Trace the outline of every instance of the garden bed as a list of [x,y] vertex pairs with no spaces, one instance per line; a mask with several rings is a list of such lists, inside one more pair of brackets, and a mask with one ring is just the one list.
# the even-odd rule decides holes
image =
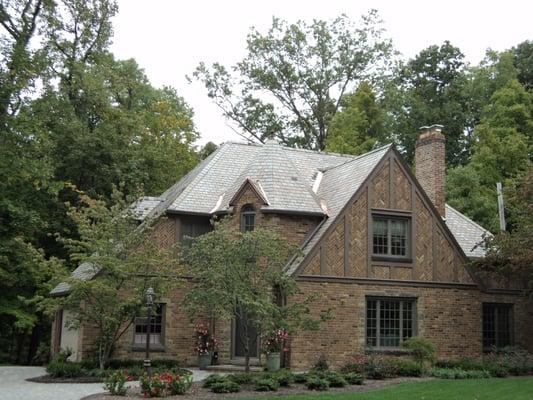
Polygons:
[[[280,387],[276,392],[259,392],[254,390],[254,385],[242,385],[241,391],[234,393],[225,393],[221,394],[213,393],[210,389],[202,387],[202,382],[194,383],[189,393],[182,395],[164,397],[168,399],[196,399],[201,400],[231,398],[268,397],[290,395],[323,393],[325,392],[317,392],[308,390],[303,384],[293,384],[289,387]],[[349,385],[339,388],[335,388],[331,387],[326,393],[361,392],[382,388],[404,382],[415,382],[428,380],[433,378],[416,378],[402,377],[385,380],[366,380],[363,385]],[[128,389],[126,397],[122,396],[113,396],[107,393],[96,394],[85,397],[81,400],[118,400],[126,398],[144,398],[139,387],[138,386]]]

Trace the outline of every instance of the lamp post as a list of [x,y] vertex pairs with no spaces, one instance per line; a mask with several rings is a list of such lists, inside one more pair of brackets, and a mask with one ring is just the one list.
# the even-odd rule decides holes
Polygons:
[[150,343],[151,321],[151,311],[155,296],[155,292],[153,288],[149,287],[146,292],[147,317],[146,336],[146,351],[145,355],[144,366],[148,375],[151,376],[152,368],[151,370],[150,349]]

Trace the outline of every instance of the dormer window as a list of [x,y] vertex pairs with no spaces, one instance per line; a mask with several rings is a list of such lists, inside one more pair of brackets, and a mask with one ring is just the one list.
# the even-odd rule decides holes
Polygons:
[[242,207],[241,212],[241,231],[245,232],[249,232],[254,230],[255,228],[255,217],[256,213],[252,205],[246,205]]

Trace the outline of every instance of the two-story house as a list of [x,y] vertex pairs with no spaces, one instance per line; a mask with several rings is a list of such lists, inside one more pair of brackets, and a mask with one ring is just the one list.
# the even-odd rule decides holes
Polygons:
[[[332,364],[343,364],[352,355],[368,352],[398,352],[403,340],[415,335],[427,338],[436,345],[439,357],[478,357],[491,346],[520,345],[533,352],[533,308],[519,287],[484,282],[469,270],[468,259],[483,256],[482,240],[487,231],[445,203],[445,139],[438,125],[424,129],[416,144],[415,175],[394,146],[388,145],[359,156],[350,156],[289,148],[270,141],[262,145],[225,143],[187,175],[159,197],[146,197],[137,204],[140,219],[165,217],[158,225],[158,239],[163,246],[178,241],[187,246],[187,239],[210,231],[212,217],[229,215],[244,232],[259,226],[276,230],[290,242],[301,247],[301,255],[286,266],[287,272],[295,277],[303,294],[320,293],[322,298],[312,306],[317,315],[323,310],[333,308],[334,318],[323,324],[320,330],[301,332],[291,338],[289,365],[296,369],[306,369],[323,353]],[[187,364],[195,364],[193,327],[179,305],[187,289],[181,289],[159,301],[151,340],[159,358],[177,357]],[[77,359],[86,357],[91,341],[91,328],[85,326],[74,332],[64,329],[68,314],[59,312],[54,325],[52,342],[55,351],[68,345],[75,350]],[[245,355],[237,339],[242,321],[217,324],[221,362],[238,362]],[[140,322],[124,335],[113,356],[143,359],[146,327]],[[82,264],[73,274],[81,279],[92,279],[91,271]],[[62,284],[52,291],[54,295],[68,295],[68,285]],[[251,356],[259,356],[258,345]]]

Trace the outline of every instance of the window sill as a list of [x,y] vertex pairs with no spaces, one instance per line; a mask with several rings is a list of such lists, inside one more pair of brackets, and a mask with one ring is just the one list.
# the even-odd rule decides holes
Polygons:
[[414,262],[411,258],[393,257],[384,256],[372,255],[372,261],[379,262],[395,263],[402,264],[411,264]]
[[365,349],[365,353],[368,354],[376,354],[397,355],[405,355],[412,354],[410,350],[399,347],[398,348],[394,347],[366,347]]
[[[156,344],[151,344],[150,347],[150,352],[166,352],[166,349],[164,345]],[[144,344],[134,344],[132,347],[132,351],[137,352],[142,352],[146,351],[146,345]]]

